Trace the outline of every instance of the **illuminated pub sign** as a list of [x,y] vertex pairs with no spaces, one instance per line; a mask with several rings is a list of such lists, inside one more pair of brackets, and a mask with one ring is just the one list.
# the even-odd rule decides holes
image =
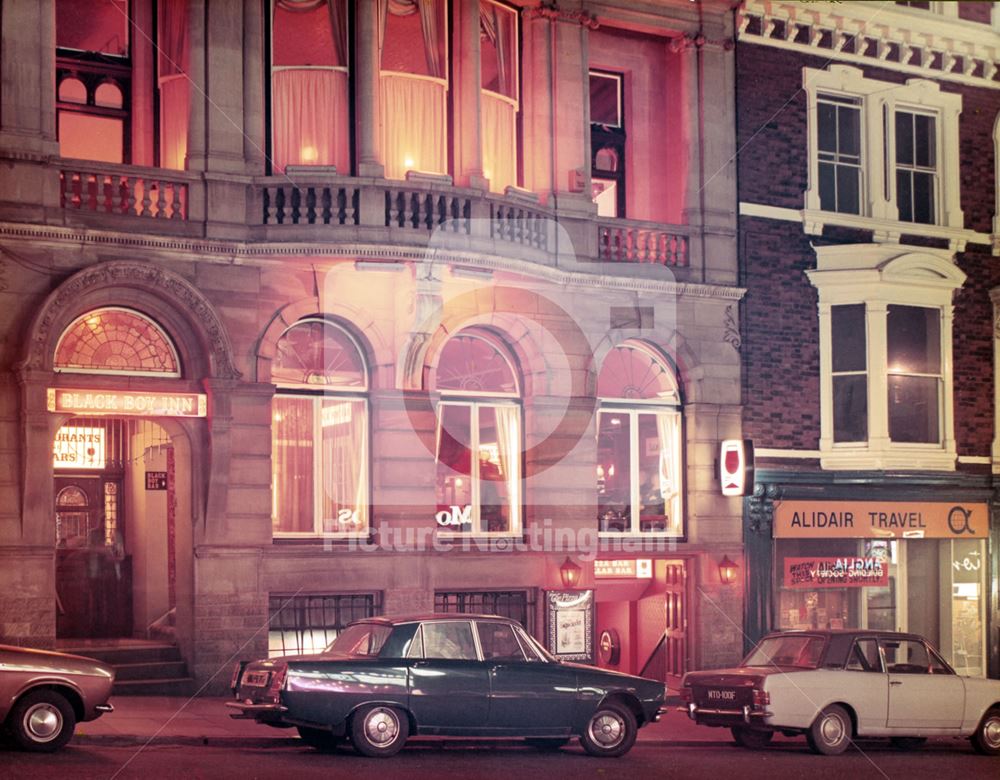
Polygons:
[[203,394],[180,393],[136,392],[50,388],[47,392],[47,407],[49,411],[89,415],[146,416],[175,417],[205,417],[207,413],[207,396]]
[[886,587],[889,583],[889,571],[888,562],[878,557],[847,557],[822,557],[808,558],[788,557],[784,558],[784,586],[790,588],[857,587],[876,586]]
[[596,559],[594,563],[594,575],[596,579],[615,578],[627,578],[648,579],[652,577],[652,559]]
[[104,469],[106,460],[105,449],[105,429],[96,427],[63,426],[56,435],[53,445],[53,464],[55,468]]
[[792,501],[775,501],[774,538],[781,538],[987,538],[989,529],[989,512],[987,503],[947,502],[844,501]]

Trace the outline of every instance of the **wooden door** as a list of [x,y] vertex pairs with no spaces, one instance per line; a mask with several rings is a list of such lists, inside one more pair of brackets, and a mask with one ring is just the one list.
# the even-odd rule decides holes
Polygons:
[[682,676],[688,669],[688,640],[687,636],[689,600],[687,593],[688,585],[687,562],[683,560],[667,561],[665,602],[666,622],[664,643],[665,649],[666,681],[673,687],[677,687]]

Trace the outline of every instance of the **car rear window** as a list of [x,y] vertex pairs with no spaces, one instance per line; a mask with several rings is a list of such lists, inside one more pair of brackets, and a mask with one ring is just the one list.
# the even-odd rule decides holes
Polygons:
[[351,656],[364,657],[370,657],[377,656],[391,631],[390,627],[382,624],[358,623],[345,628],[330,645],[325,652],[340,653]]
[[759,643],[745,660],[742,666],[753,667],[766,667],[777,666],[815,669],[819,666],[826,640],[821,637],[811,636],[781,636],[766,638]]

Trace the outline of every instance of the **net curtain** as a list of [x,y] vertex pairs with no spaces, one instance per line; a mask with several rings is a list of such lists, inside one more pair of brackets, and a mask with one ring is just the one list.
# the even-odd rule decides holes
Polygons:
[[187,73],[189,53],[188,25],[188,0],[172,0],[159,4],[159,41],[158,84],[160,96],[160,111],[161,167],[183,171],[185,165],[190,107],[190,83]]

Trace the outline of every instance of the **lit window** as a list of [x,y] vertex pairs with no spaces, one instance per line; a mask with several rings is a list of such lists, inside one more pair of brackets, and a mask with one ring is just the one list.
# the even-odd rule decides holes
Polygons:
[[521,410],[515,399],[518,391],[515,372],[498,345],[488,336],[465,332],[451,339],[442,350],[436,374],[436,390],[442,394],[437,411],[436,461],[436,522],[443,531],[458,533],[512,535],[519,533],[521,525]]
[[403,179],[409,170],[446,174],[448,169],[447,156],[448,132],[447,109],[448,75],[448,46],[447,3],[410,0],[378,3],[380,30],[380,77],[381,147],[386,178]]
[[145,374],[174,377],[180,377],[180,365],[175,348],[165,333],[156,323],[137,312],[123,308],[109,307],[91,311],[77,318],[62,334],[55,350],[54,367],[56,371],[83,373],[113,373],[133,375]]
[[944,368],[951,363],[952,295],[963,283],[966,275],[954,266],[947,251],[868,245],[817,246],[817,269],[806,273],[818,291],[821,359],[821,465],[833,469],[893,468],[954,470],[956,454],[954,437],[951,381]]
[[269,598],[268,657],[321,653],[351,622],[377,616],[382,613],[381,594],[376,593],[362,594],[324,595],[283,595],[271,594]]
[[493,191],[502,192],[507,185],[517,185],[517,114],[519,106],[518,76],[517,15],[514,9],[493,0],[480,0],[482,114],[481,118],[484,173]]
[[350,173],[349,134],[349,68],[347,4],[344,0],[319,0],[313,3],[289,3],[277,0],[272,5],[272,42],[271,59],[272,133],[271,137],[273,169],[280,173],[288,165],[336,166],[339,173]]
[[291,327],[279,340],[272,366],[272,381],[279,387],[272,403],[272,523],[275,536],[359,536],[368,532],[368,437],[367,370],[359,348],[347,332],[326,320],[307,319]]
[[643,345],[627,343],[613,349],[605,359],[598,380],[598,394],[601,404],[598,416],[596,477],[599,532],[611,534],[655,534],[683,537],[682,456],[682,421],[676,379],[660,358]]
[[625,217],[625,143],[626,139],[621,74],[591,71],[589,75],[592,164],[592,198],[597,203],[599,216]]

